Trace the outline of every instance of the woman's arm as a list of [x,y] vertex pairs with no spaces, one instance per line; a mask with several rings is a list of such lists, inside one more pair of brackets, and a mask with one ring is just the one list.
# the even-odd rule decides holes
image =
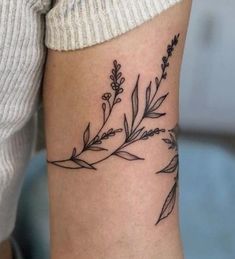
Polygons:
[[0,258],[5,259],[12,259],[11,245],[9,240],[5,241],[0,244]]
[[176,127],[178,119],[178,87],[180,68],[190,8],[190,1],[183,1],[151,21],[128,33],[108,42],[78,51],[60,52],[49,50],[44,83],[44,97],[49,176],[52,258],[60,259],[89,258],[110,258],[114,259],[127,258],[153,258],[170,259],[183,258],[179,233],[177,200],[178,180],[178,159],[176,137]]

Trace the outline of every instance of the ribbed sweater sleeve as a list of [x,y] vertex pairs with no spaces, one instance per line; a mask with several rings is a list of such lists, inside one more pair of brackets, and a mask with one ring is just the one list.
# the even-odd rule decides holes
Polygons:
[[0,3],[0,242],[9,237],[14,228],[17,205],[26,165],[30,157],[34,141],[35,129],[33,116],[37,108],[40,87],[45,56],[44,37],[44,26],[42,14],[48,11],[50,2],[44,2],[36,0],[1,0]]
[[101,0],[58,0],[54,7],[49,12],[46,17],[46,44],[48,48],[59,50],[72,50],[79,49],[97,44],[109,40],[126,32],[138,26],[154,17],[175,4],[183,0]]

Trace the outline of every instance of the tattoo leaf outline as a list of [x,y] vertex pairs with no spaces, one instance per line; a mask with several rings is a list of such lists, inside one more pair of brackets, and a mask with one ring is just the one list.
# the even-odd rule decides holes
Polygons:
[[156,174],[165,173],[173,173],[177,170],[178,166],[178,154],[176,154],[172,159],[168,165],[160,171],[156,172]]
[[161,211],[160,215],[156,223],[155,223],[156,225],[162,220],[168,217],[172,212],[174,208],[176,200],[177,188],[177,183],[176,181],[169,193],[165,200],[164,204]]
[[84,132],[83,139],[84,143],[84,147],[86,147],[90,138],[90,123],[89,123],[85,131]]
[[134,123],[136,119],[138,112],[139,100],[138,95],[138,91],[139,81],[140,75],[138,75],[137,81],[134,89],[132,95],[131,99],[132,101],[132,130],[134,126]]
[[144,159],[130,153],[126,151],[118,151],[113,154],[115,155],[126,160],[132,161],[135,160],[144,160]]
[[96,168],[90,164],[83,160],[75,158],[70,159],[75,163],[81,167],[88,169],[92,169],[96,170]]

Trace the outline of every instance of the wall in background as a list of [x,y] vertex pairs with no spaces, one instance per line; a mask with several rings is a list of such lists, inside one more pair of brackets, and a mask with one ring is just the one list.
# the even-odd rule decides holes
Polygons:
[[181,100],[180,104],[181,116],[180,124],[183,130],[198,132],[235,134],[235,67],[234,63],[235,53],[235,1],[231,0],[194,0],[184,59],[182,70],[181,91]]

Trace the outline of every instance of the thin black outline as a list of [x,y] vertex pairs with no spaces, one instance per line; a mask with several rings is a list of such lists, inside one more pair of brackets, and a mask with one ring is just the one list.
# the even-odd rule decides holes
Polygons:
[[171,189],[166,198],[162,207],[161,212],[155,224],[157,225],[160,221],[168,217],[172,212],[174,208],[176,202],[179,173],[179,162],[178,147],[177,143],[178,131],[178,125],[176,125],[173,129],[169,130],[168,129],[169,134],[169,138],[165,139],[166,138],[161,139],[168,145],[169,145],[168,149],[174,150],[174,154],[169,163],[164,168],[157,172],[155,173],[158,174],[173,174],[175,175],[174,179],[174,183]]

